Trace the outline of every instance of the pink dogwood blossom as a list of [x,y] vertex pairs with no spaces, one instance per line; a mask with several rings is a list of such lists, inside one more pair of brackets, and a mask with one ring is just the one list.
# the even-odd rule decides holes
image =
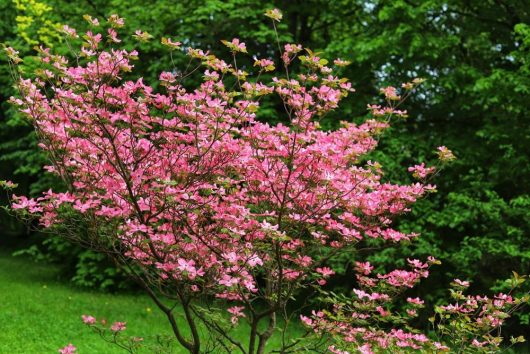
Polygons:
[[74,345],[70,343],[66,346],[58,350],[59,353],[62,354],[75,354],[77,349]]
[[91,325],[96,323],[96,318],[92,316],[88,315],[82,315],[82,319],[83,323],[88,324],[86,325]]
[[125,330],[126,328],[126,323],[124,322],[115,322],[110,326],[111,331],[116,332],[120,332]]

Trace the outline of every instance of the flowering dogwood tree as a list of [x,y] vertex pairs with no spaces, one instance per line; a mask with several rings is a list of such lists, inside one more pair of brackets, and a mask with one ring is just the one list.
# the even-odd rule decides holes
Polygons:
[[[142,286],[168,320],[177,342],[191,353],[214,352],[264,353],[270,337],[279,335],[281,345],[273,351],[287,354],[298,350],[371,353],[379,348],[406,350],[424,349],[444,351],[446,345],[432,341],[405,323],[421,307],[422,299],[408,299],[410,307],[405,314],[390,313],[392,298],[428,275],[428,268],[437,260],[409,260],[410,269],[399,269],[373,276],[370,263],[357,263],[359,288],[354,290],[353,300],[329,296],[327,309],[310,315],[290,306],[301,292],[320,291],[335,271],[329,266],[335,258],[351,253],[364,238],[378,238],[394,244],[418,236],[401,232],[391,227],[392,218],[409,210],[411,204],[435,188],[426,182],[435,169],[422,164],[409,168],[419,182],[402,186],[384,180],[381,165],[363,158],[376,147],[378,135],[388,127],[390,117],[407,115],[397,108],[421,80],[405,83],[400,91],[390,86],[382,90],[386,104],[368,106],[373,118],[359,125],[343,122],[337,131],[321,131],[319,121],[353,90],[349,82],[334,72],[347,63],[339,59],[332,64],[298,45],[288,44],[280,48],[281,62],[256,58],[252,68],[238,68],[236,57],[247,54],[246,44],[237,39],[223,42],[234,57],[230,64],[203,50],[188,48],[187,53],[203,71],[203,82],[194,89],[184,88],[185,73],[161,72],[158,91],[140,79],[128,79],[138,52],[119,48],[118,32],[125,22],[113,14],[105,24],[87,16],[92,28],[81,37],[70,27],[63,28],[73,49],[74,62],[40,47],[38,53],[42,65],[32,77],[18,77],[20,97],[11,99],[32,123],[51,164],[46,168],[61,177],[67,188],[64,192],[48,191],[36,200],[14,195],[12,207],[25,217],[36,217],[43,228],[109,256]],[[82,321],[132,353],[141,339],[119,340],[126,324],[119,321],[107,327],[86,314]],[[255,119],[261,101],[273,96],[284,109],[284,124],[271,125]],[[289,326],[300,317],[307,333],[290,338]],[[163,37],[162,42],[170,50],[181,50],[181,43]],[[248,341],[233,335],[235,326],[246,326]],[[441,147],[438,154],[443,162],[455,158],[447,148]],[[498,299],[498,312],[514,302],[509,296]],[[16,73],[18,58],[14,49],[7,49]],[[134,36],[141,41],[150,40],[150,34],[137,30]],[[274,23],[282,18],[276,9],[267,13]],[[261,80],[268,71],[276,74],[269,83]],[[289,70],[295,61],[300,68],[298,75]],[[185,321],[184,329],[176,320],[181,316]],[[73,344],[61,350],[74,353]]]

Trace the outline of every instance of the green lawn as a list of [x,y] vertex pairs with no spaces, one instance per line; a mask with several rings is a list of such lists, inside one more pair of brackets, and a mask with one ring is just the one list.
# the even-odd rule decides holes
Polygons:
[[[102,354],[125,353],[122,349],[107,343],[82,323],[81,314],[90,314],[98,318],[105,318],[109,321],[127,321],[127,335],[153,338],[157,335],[170,335],[170,328],[166,320],[146,296],[139,294],[110,294],[79,289],[58,280],[58,269],[48,264],[34,262],[22,257],[13,257],[5,252],[0,254],[0,354],[36,354],[57,353],[58,349],[72,342],[78,349],[79,354]],[[243,342],[247,341],[248,325],[242,324],[235,335]],[[274,335],[266,346],[270,349],[279,347],[280,335]],[[292,328],[294,334],[303,330],[299,327]],[[187,353],[177,348],[173,354]]]
[[24,258],[11,256],[5,253],[0,253],[0,354],[34,354],[56,353],[59,348],[71,342],[77,347],[80,354],[104,353],[125,353],[124,351],[101,340],[99,336],[83,325],[80,318],[81,314],[91,314],[99,318],[105,318],[110,321],[121,320],[127,321],[127,333],[140,336],[170,333],[165,320],[145,296],[106,294],[77,289],[57,281],[57,269],[50,265],[35,263]]

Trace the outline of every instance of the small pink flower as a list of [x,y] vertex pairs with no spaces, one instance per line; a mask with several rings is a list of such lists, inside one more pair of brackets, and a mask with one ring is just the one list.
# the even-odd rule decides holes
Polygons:
[[409,298],[411,297],[407,298],[407,302],[413,304],[420,305],[424,304],[424,301],[417,297],[415,298]]
[[425,167],[424,163],[419,164],[421,165],[416,165],[408,168],[408,171],[412,173],[415,178],[422,179],[426,178],[429,174],[431,174],[436,171],[434,167]]
[[0,180],[0,188],[3,187],[7,189],[13,189],[17,187],[18,185],[14,183],[13,182],[8,180],[4,181]]
[[451,161],[456,159],[456,158],[452,151],[448,149],[448,148],[444,146],[441,146],[437,148],[437,153],[440,161],[445,162]]
[[232,41],[232,43],[239,51],[246,52],[246,46],[244,42],[240,42],[240,40],[236,38],[235,37]]
[[114,322],[111,327],[111,331],[116,332],[124,331],[126,328],[126,322]]
[[390,86],[388,87],[382,88],[381,87],[380,92],[383,93],[388,100],[399,100],[400,98],[400,97],[397,93],[397,91],[395,87]]
[[309,317],[302,315],[300,315],[300,318],[302,322],[306,325],[311,327],[313,324],[313,320]]
[[77,34],[75,29],[68,27],[70,26],[64,25],[63,28],[63,32],[67,34],[69,36],[73,38],[78,38],[79,36]]
[[434,342],[434,345],[436,349],[443,351],[448,351],[449,349],[450,348],[438,342]]
[[239,42],[241,41],[237,38],[233,38],[231,42],[224,40],[221,41],[222,43],[234,52],[241,52],[245,53],[247,52],[246,45],[244,42]]
[[389,316],[390,314],[390,312],[386,310],[382,307],[381,306],[377,306],[376,309],[377,312],[383,317]]
[[356,271],[364,275],[369,275],[373,269],[373,266],[368,262],[356,262]]
[[84,15],[83,18],[93,26],[99,26],[99,20],[96,18],[92,18],[92,17],[88,15]]
[[124,19],[115,14],[113,14],[108,18],[108,22],[113,26],[119,28],[119,27],[123,27],[125,24],[125,23]]
[[137,29],[139,30],[136,30],[134,35],[133,36],[133,37],[141,42],[146,42],[150,40],[153,36],[147,32],[141,31],[143,30]]
[[99,33],[95,34],[95,35],[90,31],[88,31],[85,37],[87,41],[92,49],[96,49],[101,41],[102,39],[102,35]]
[[481,342],[476,339],[473,339],[472,343],[471,344],[472,346],[477,347],[479,348],[484,346],[487,343],[485,342]]
[[360,347],[356,348],[358,349],[360,354],[374,354],[370,345],[371,344],[365,344]]
[[334,64],[337,66],[341,67],[342,66],[346,66],[352,63],[349,61],[343,60],[339,58],[338,58],[334,60]]
[[162,44],[170,48],[171,49],[177,49],[181,46],[181,42],[175,41],[173,41],[169,38],[162,38]]
[[75,354],[77,349],[74,345],[70,343],[66,346],[58,350],[59,353],[62,354]]
[[82,319],[83,323],[88,324],[86,325],[91,325],[96,323],[96,318],[92,316],[88,315],[82,315]]
[[430,264],[440,264],[441,262],[436,259],[436,258],[432,256],[428,256],[427,258],[427,262]]
[[469,281],[463,281],[459,279],[454,279],[454,283],[455,283],[461,286],[465,287],[469,287],[470,283]]
[[267,69],[267,71],[273,70],[274,68],[274,63],[272,60],[266,59],[260,59],[262,60],[255,59],[254,66],[259,66],[259,67]]
[[109,28],[108,31],[108,37],[112,42],[117,43],[121,42],[121,40],[117,37],[117,33],[115,29]]
[[297,53],[301,51],[302,50],[302,46],[300,45],[290,44],[286,44],[284,47],[286,53]]
[[246,317],[246,315],[242,312],[245,308],[242,306],[234,306],[229,308],[228,307],[227,311],[232,314],[231,320],[232,324],[236,325],[241,317]]
[[321,267],[317,268],[316,267],[316,272],[320,274],[324,277],[326,278],[335,274],[335,273],[331,268],[327,267]]
[[170,72],[162,72],[159,77],[160,81],[171,83],[175,82],[176,80],[176,78],[174,74]]
[[410,265],[417,269],[423,269],[428,268],[428,264],[422,262],[416,259],[411,259],[407,258],[407,261],[409,264]]

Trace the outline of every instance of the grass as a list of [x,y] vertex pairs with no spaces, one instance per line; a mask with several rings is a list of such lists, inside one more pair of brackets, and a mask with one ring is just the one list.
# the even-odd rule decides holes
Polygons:
[[35,263],[29,260],[0,253],[0,353],[19,354],[30,354],[57,353],[57,349],[71,342],[78,348],[79,353],[124,353],[124,351],[101,340],[99,336],[83,325],[80,318],[81,314],[89,314],[112,321],[127,320],[127,334],[140,336],[170,333],[167,321],[153,306],[147,297],[133,294],[106,294],[79,289],[68,285],[57,280],[58,272],[55,267],[45,264]]
[[[157,335],[172,335],[167,320],[153,305],[149,298],[141,294],[110,294],[80,289],[59,280],[57,267],[41,263],[36,263],[26,258],[12,256],[5,252],[0,254],[0,353],[13,354],[34,354],[57,353],[58,349],[72,342],[78,349],[79,354],[103,354],[126,353],[122,349],[103,341],[98,335],[82,324],[81,314],[91,314],[99,319],[104,318],[110,321],[127,321],[127,335],[153,338]],[[235,336],[243,343],[247,342],[248,325],[237,326]],[[280,335],[274,335],[267,345],[268,349],[279,347]],[[173,354],[188,353],[181,349],[175,348]],[[291,334],[302,332],[301,328],[293,328]]]

